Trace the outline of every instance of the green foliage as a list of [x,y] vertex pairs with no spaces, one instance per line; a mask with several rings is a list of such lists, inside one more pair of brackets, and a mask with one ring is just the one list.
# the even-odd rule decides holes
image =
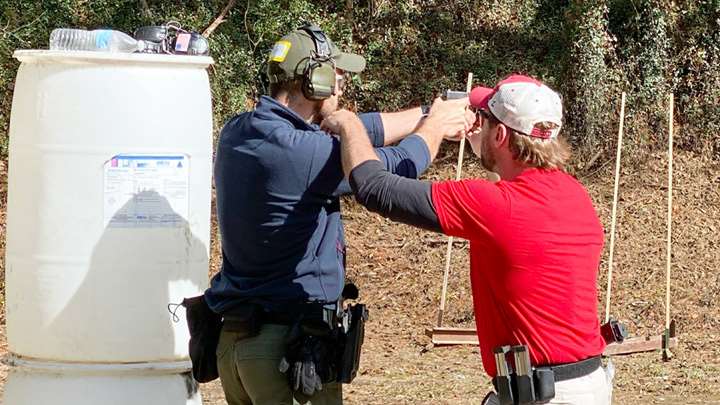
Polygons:
[[616,11],[614,29],[623,33],[617,48],[624,72],[628,80],[624,87],[628,95],[628,105],[632,107],[627,117],[628,138],[632,145],[640,149],[650,148],[654,145],[666,145],[667,135],[667,123],[669,95],[672,90],[674,72],[673,63],[669,55],[673,45],[668,34],[669,15],[661,2],[653,0],[645,0],[626,4]]
[[670,30],[677,49],[673,52],[676,69],[675,88],[678,119],[683,125],[679,143],[681,147],[701,151],[716,159],[720,158],[720,84],[720,0],[707,0],[695,1],[689,0],[679,4],[672,11],[677,22]]
[[[351,107],[360,110],[393,110],[429,102],[444,89],[464,89],[468,72],[473,72],[476,84],[490,85],[511,72],[525,72],[543,80],[563,94],[566,107],[566,135],[581,153],[577,154],[582,163],[597,152],[613,153],[621,90],[628,92],[627,119],[628,147],[640,151],[664,147],[668,95],[672,91],[676,96],[676,120],[679,125],[678,146],[720,156],[720,143],[715,135],[720,129],[720,0],[637,0],[630,2],[623,0],[430,0],[421,2],[410,0],[254,0],[237,2],[210,39],[215,64],[210,70],[216,130],[233,114],[252,108],[255,99],[263,92],[259,79],[266,56],[274,41],[306,20],[320,24],[335,42],[366,56],[369,68],[352,80],[346,95]],[[46,48],[50,31],[56,27],[113,28],[129,32],[140,26],[176,20],[189,29],[203,31],[226,5],[226,0],[181,0],[172,2],[159,0],[0,0],[0,157],[7,157],[7,134],[13,84],[18,62],[10,56],[15,49]]]
[[616,112],[614,105],[620,90],[622,77],[613,60],[612,36],[609,31],[607,14],[608,7],[605,1],[590,1],[576,0],[570,5],[568,14],[567,37],[570,44],[569,62],[565,64],[567,81],[567,93],[571,102],[566,106],[570,138],[576,145],[589,149],[596,147],[605,147],[612,136],[614,126],[610,125]]

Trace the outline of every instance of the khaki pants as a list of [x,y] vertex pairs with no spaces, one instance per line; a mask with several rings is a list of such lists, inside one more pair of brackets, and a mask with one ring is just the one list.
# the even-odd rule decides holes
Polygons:
[[601,367],[589,375],[556,383],[555,388],[555,398],[548,404],[563,405],[610,405],[612,402],[612,382],[614,370],[611,365],[607,368]]
[[249,338],[240,338],[240,333],[222,330],[217,349],[218,368],[224,392],[229,405],[290,405],[295,404],[328,405],[342,404],[341,383],[324,384],[322,390],[311,397],[298,393],[293,393],[289,387],[288,376],[278,371],[278,365],[284,354],[284,338],[289,326],[265,324],[257,336]]

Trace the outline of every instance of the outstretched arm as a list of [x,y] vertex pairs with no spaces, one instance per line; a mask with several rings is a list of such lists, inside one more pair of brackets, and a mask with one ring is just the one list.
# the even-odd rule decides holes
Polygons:
[[[328,121],[338,125],[331,128],[325,123],[327,132],[339,134],[340,128],[339,123],[343,122],[346,131],[351,131],[355,134],[364,137],[366,141],[373,145],[373,158],[379,159],[385,169],[391,173],[410,178],[417,178],[429,166],[431,159],[425,140],[416,134],[407,137],[398,144],[393,146],[377,147],[373,136],[368,137],[366,131],[368,127],[367,120],[368,114],[358,116],[348,110],[340,110]],[[311,157],[311,163],[308,186],[311,191],[324,195],[336,195],[351,194],[352,190],[341,168],[341,145],[339,136],[328,136],[318,130],[319,134],[313,133],[305,142],[314,145],[313,150],[308,152],[307,156]],[[372,121],[380,122],[379,114],[373,113],[376,118]]]
[[[350,174],[350,183],[358,201],[369,209],[391,219],[438,232],[441,231],[437,215],[432,205],[431,190],[430,183],[404,178],[387,172],[378,159],[370,143],[358,125],[345,113],[337,113],[322,122],[324,127],[340,134],[343,166],[346,173]],[[475,116],[465,114],[465,106],[468,100],[447,102],[437,99],[429,117],[416,132],[426,143],[432,159],[436,155],[443,137],[466,131]]]
[[378,161],[372,159],[361,163],[351,171],[349,182],[357,200],[370,211],[375,212],[392,220],[429,230],[436,232],[442,232],[438,216],[432,201],[431,183],[414,179],[404,178],[387,172]]
[[383,113],[380,114],[385,133],[384,145],[387,146],[395,143],[403,139],[407,136],[415,132],[421,122],[422,116],[422,111],[420,107],[419,107],[397,112]]
[[[419,126],[415,133],[424,141],[428,149],[431,161],[435,158],[444,137],[452,137],[460,133],[466,132],[474,122],[475,116],[466,110],[468,98],[447,101],[437,98],[433,104],[429,115]],[[354,167],[367,160],[377,160],[370,143],[358,123],[349,116],[350,112],[341,110],[326,118],[322,124],[323,129],[341,135],[341,143],[343,168],[346,175],[350,173]]]

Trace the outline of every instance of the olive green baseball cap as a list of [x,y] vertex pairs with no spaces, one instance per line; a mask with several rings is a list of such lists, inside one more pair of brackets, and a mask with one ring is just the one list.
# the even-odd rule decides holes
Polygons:
[[[276,42],[269,55],[267,74],[271,83],[292,79],[303,73],[312,54],[317,52],[315,42],[309,32],[305,29],[298,29],[286,35]],[[325,40],[327,47],[320,43],[321,50],[327,50],[330,58],[334,61],[335,67],[344,71],[356,73],[363,71],[366,65],[365,59],[358,54],[342,52],[326,35],[321,35]],[[317,27],[309,26],[310,29],[314,29],[321,32]]]

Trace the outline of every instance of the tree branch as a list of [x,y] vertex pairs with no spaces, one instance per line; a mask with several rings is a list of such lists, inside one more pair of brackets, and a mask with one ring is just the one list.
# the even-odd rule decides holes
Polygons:
[[253,48],[252,47],[252,52],[254,55],[257,48],[257,47],[262,40],[262,33],[257,40],[253,41],[250,34],[250,29],[248,23],[248,14],[250,6],[251,0],[248,0],[246,10],[245,8],[244,17],[244,24],[248,41],[252,44]]
[[206,38],[210,36],[219,25],[225,21],[225,17],[229,11],[235,4],[237,0],[229,0],[227,4],[223,9],[216,19],[203,31],[202,35]]

